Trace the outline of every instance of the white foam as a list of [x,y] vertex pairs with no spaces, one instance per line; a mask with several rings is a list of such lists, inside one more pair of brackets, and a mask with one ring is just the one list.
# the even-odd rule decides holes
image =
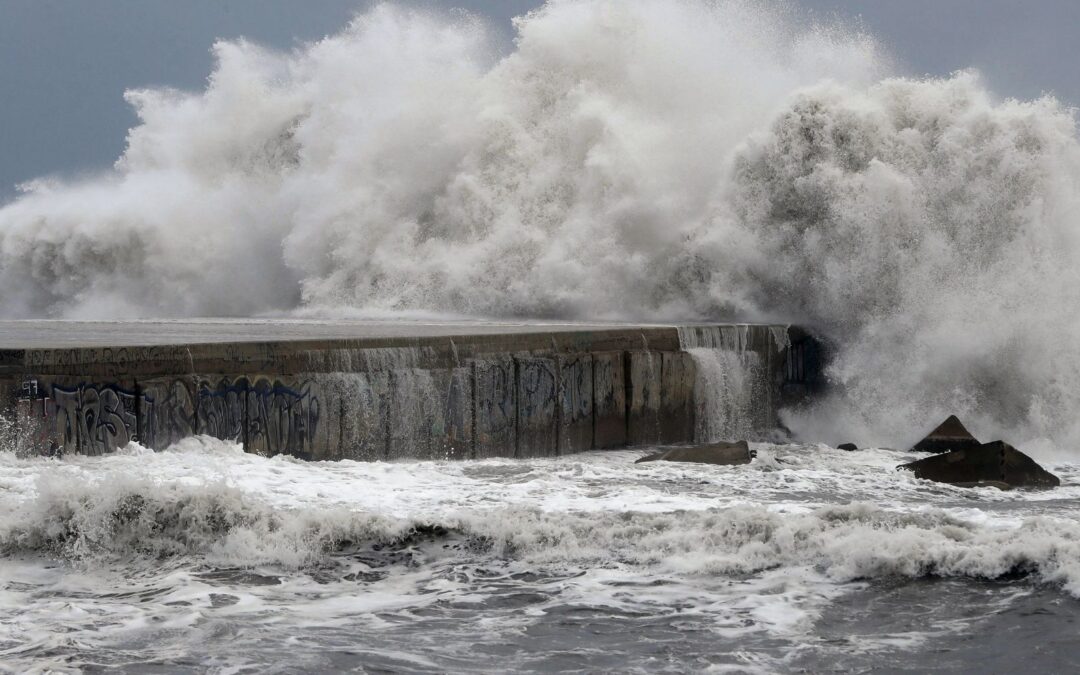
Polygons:
[[[1026,493],[970,492],[916,480],[894,469],[900,454],[875,450],[854,455],[820,447],[760,446],[758,459],[748,468],[630,463],[633,453],[594,453],[562,460],[393,463],[303,463],[285,458],[268,459],[241,453],[237,446],[203,438],[186,440],[169,452],[150,454],[135,452],[69,461],[23,460],[2,454],[6,491],[0,505],[0,544],[6,550],[52,550],[77,557],[126,554],[201,555],[229,564],[309,565],[343,541],[393,541],[418,524],[439,525],[501,554],[534,562],[612,560],[681,573],[754,573],[777,567],[811,566],[838,580],[898,574],[911,577],[932,574],[995,578],[1021,567],[1080,593],[1080,553],[1072,509],[1030,498]],[[1058,499],[1080,497],[1066,467],[1066,486],[1053,495]],[[999,512],[978,507],[980,503],[1013,505]]]

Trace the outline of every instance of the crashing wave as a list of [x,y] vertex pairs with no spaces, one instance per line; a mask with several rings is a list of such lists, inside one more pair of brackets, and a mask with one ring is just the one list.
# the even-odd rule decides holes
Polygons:
[[1025,575],[1060,586],[1080,598],[1080,526],[1057,518],[1038,517],[1012,524],[974,523],[936,509],[900,513],[863,503],[813,508],[785,513],[762,505],[657,513],[630,512],[554,513],[522,506],[460,512],[425,520],[387,517],[344,509],[273,507],[251,494],[226,485],[190,485],[139,480],[114,480],[107,487],[63,478],[46,482],[37,499],[8,515],[0,528],[0,551],[7,555],[22,552],[45,553],[80,560],[144,557],[194,556],[218,566],[277,565],[293,569],[324,564],[333,556],[423,548],[422,561],[456,556],[522,560],[540,567],[620,565],[662,573],[739,576],[780,568],[813,568],[837,582],[898,576],[912,578],[931,576],[989,579]]

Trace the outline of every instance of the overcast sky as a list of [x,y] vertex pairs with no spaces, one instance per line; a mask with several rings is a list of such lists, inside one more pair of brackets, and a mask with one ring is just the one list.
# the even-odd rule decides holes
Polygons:
[[[215,39],[242,37],[283,49],[335,32],[355,12],[368,4],[362,0],[0,0],[0,202],[12,198],[15,184],[42,175],[70,176],[110,166],[123,151],[126,131],[136,120],[122,97],[124,89],[157,85],[201,90],[212,66],[209,48]],[[977,67],[998,95],[1030,98],[1049,91],[1073,105],[1080,102],[1080,0],[786,0],[824,18],[837,14],[877,35],[909,74],[945,74],[967,67]],[[509,19],[540,3],[535,0],[433,0],[427,4],[461,7],[486,14],[509,31]]]

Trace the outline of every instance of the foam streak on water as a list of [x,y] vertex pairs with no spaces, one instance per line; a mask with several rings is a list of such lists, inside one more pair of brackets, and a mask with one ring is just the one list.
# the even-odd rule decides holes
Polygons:
[[[750,466],[633,465],[637,452],[590,453],[552,460],[394,463],[304,463],[285,457],[262,459],[221,441],[196,437],[158,454],[133,445],[118,455],[52,460],[0,455],[0,661],[12,669],[110,664],[145,670],[151,663],[171,670],[380,667],[431,672],[578,669],[682,672],[711,666],[766,671],[844,663],[856,670],[890,657],[934,666],[944,640],[1008,623],[1032,604],[1067,617],[1080,616],[1079,466],[1053,465],[1066,482],[1058,491],[1038,493],[965,490],[923,482],[892,469],[905,455],[879,449],[851,455],[820,446],[757,445],[758,457]],[[1061,669],[1076,655],[1067,650],[1047,654],[1044,666]],[[1065,639],[1066,622],[1046,627],[1042,640]],[[856,627],[843,623],[854,614],[863,617]],[[941,606],[942,593],[959,606]]]

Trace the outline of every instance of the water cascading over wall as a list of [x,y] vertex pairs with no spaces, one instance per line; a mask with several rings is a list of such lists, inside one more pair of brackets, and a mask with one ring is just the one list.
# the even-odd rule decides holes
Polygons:
[[[777,437],[780,432],[779,407],[785,396],[784,385],[796,387],[806,380],[805,374],[792,367],[792,340],[787,327],[743,325],[679,327],[680,346],[692,357],[695,367],[694,397],[695,403],[695,441],[704,443],[725,440],[765,440]],[[783,354],[783,360],[771,358]]]

